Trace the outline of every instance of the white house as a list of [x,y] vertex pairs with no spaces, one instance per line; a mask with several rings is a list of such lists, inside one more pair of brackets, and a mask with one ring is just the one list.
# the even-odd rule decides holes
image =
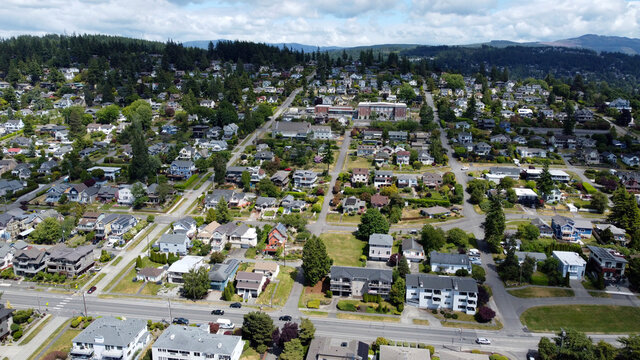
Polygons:
[[415,262],[419,262],[425,260],[425,255],[423,246],[414,239],[408,238],[403,240],[402,245],[402,253],[405,258],[410,261]]
[[149,343],[151,336],[147,329],[147,321],[139,319],[130,319],[110,317],[98,317],[91,324],[73,339],[70,355],[71,359],[89,359],[102,360],[115,359],[130,360],[136,358],[137,354]]
[[371,234],[369,237],[369,259],[374,260],[385,261],[389,260],[392,252],[393,242],[393,236],[386,234]]
[[463,312],[470,315],[475,315],[478,304],[478,289],[476,281],[470,278],[430,275],[426,274],[407,274],[406,279],[406,300],[407,304],[427,309],[448,309]]
[[239,360],[243,350],[244,342],[240,336],[212,334],[208,332],[209,326],[197,327],[192,327],[175,325],[171,325],[162,333],[154,343],[152,347],[152,359],[157,360],[175,359],[186,360]]
[[454,274],[459,270],[465,270],[470,274],[472,270],[472,266],[468,256],[465,254],[460,254],[440,253],[433,250],[430,254],[430,260],[431,270],[437,272],[443,272],[447,273]]
[[157,242],[160,252],[167,253],[172,253],[182,255],[186,255],[191,245],[190,239],[184,234],[163,234]]
[[206,262],[204,257],[196,256],[184,256],[183,258],[175,262],[168,268],[167,273],[167,278],[169,283],[179,284],[183,284],[183,275],[193,269],[196,269],[202,267],[207,267]]

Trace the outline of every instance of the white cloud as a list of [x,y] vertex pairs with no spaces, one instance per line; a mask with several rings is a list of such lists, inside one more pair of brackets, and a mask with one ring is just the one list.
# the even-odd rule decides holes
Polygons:
[[5,0],[0,8],[0,36],[4,37],[22,34],[65,33],[103,33],[159,40],[173,39],[180,41],[226,38],[266,42],[295,42],[317,45],[351,46],[388,43],[458,44],[487,41],[497,39],[521,41],[552,40],[578,36],[587,33],[640,37],[640,3],[621,0],[533,0],[508,4],[495,0],[329,0],[321,1],[299,0],[77,0]]

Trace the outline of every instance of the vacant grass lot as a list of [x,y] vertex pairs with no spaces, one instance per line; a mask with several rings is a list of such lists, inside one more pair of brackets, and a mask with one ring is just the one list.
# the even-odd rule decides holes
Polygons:
[[356,320],[369,321],[392,322],[399,322],[401,318],[397,317],[384,316],[366,315],[358,314],[340,313],[335,314],[339,319]]
[[276,282],[274,281],[268,285],[264,292],[262,292],[256,301],[257,304],[270,304],[272,296],[273,294],[273,306],[283,306],[286,302],[293,286],[294,280],[291,275],[295,269],[291,267],[280,266],[280,271],[277,277],[278,282],[276,290]]
[[558,306],[543,306],[531,308],[525,311],[521,316],[521,320],[531,331],[559,331],[561,328],[577,330],[590,333],[633,333],[640,332],[640,308],[625,306],[587,305],[562,305]]
[[511,295],[521,298],[536,298],[559,297],[570,297],[574,296],[573,290],[562,288],[556,288],[548,287],[550,288],[540,287],[527,287],[527,288],[508,290]]
[[346,223],[359,224],[361,220],[361,215],[353,215],[333,213],[329,213],[328,215],[327,213],[327,222],[334,223]]
[[363,253],[366,243],[355,238],[354,234],[348,233],[331,232],[333,233],[324,233],[319,237],[322,239],[326,246],[328,254],[333,260],[333,265],[344,266],[361,266],[360,257]]

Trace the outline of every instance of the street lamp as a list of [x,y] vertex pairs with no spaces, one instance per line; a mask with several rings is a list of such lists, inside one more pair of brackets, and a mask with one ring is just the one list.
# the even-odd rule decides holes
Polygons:
[[564,341],[564,339],[566,336],[566,332],[562,327],[561,330],[561,346],[560,350],[562,350]]

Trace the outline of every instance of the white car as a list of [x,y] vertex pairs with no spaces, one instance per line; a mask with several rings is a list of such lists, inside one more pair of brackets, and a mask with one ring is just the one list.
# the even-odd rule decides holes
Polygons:
[[469,167],[468,166],[464,166],[460,169],[464,171],[469,170]]
[[491,345],[491,341],[489,339],[485,338],[477,338],[476,341],[477,344]]

